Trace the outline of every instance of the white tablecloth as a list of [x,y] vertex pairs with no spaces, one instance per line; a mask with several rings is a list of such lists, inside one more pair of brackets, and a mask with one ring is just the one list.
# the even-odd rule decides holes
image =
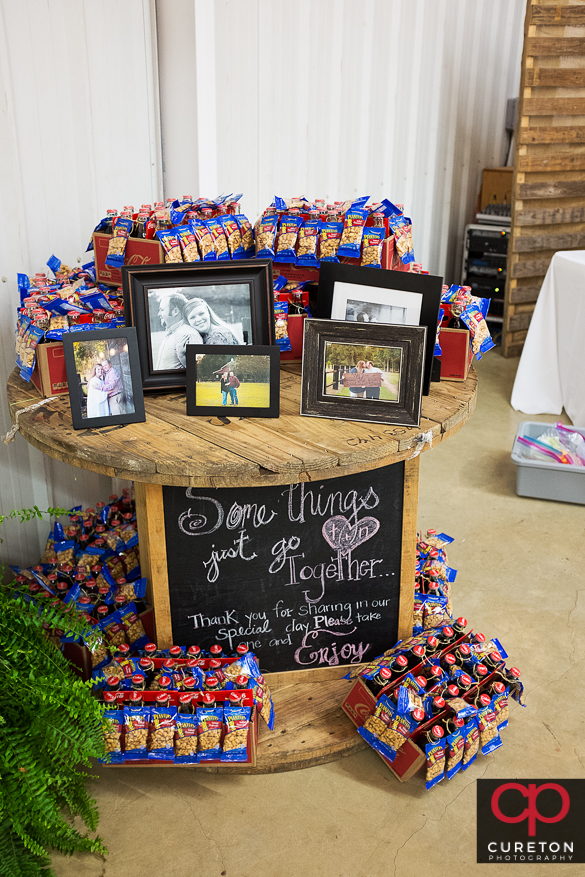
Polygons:
[[575,426],[585,427],[585,251],[559,251],[553,256],[538,298],[521,357],[512,393],[511,403],[513,408],[527,414],[560,414],[563,406]]

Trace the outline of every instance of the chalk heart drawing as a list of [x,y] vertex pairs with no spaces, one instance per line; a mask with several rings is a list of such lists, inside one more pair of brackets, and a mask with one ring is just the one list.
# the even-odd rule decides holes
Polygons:
[[379,530],[380,522],[373,517],[366,517],[358,521],[352,526],[344,516],[338,515],[326,520],[322,528],[323,537],[333,549],[340,551],[344,554],[352,550],[372,537]]

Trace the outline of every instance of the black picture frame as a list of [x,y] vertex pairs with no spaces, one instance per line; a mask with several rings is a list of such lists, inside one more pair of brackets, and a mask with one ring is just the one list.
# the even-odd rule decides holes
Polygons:
[[[187,415],[195,416],[279,418],[280,384],[280,348],[276,346],[260,345],[217,346],[205,345],[187,345]],[[212,368],[210,374],[216,376],[213,381],[217,386],[217,404],[204,404],[198,398],[198,377],[201,373],[201,356],[210,357],[215,361],[210,365],[220,368]],[[221,391],[222,370],[234,371],[240,383],[235,392],[235,403],[231,392],[229,404],[227,399],[228,391]],[[262,373],[268,375],[267,387],[258,388],[257,383],[249,379],[257,369],[260,365]],[[266,400],[266,404],[246,404],[248,389],[254,384],[254,392],[248,400]],[[209,386],[205,387],[205,400],[209,397]],[[248,363],[248,359],[257,361]]]
[[[443,278],[435,275],[428,275],[343,264],[321,262],[317,295],[313,313],[316,318],[332,318],[335,288],[336,282],[370,287],[374,290],[385,290],[398,292],[421,294],[422,299],[418,324],[427,328],[423,385],[423,395],[429,395],[433,365],[436,334],[443,282]],[[394,324],[389,321],[388,325]]]
[[[161,390],[186,386],[186,364],[169,368],[158,368],[154,359],[152,330],[153,318],[149,308],[149,297],[175,291],[184,298],[203,297],[208,303],[204,289],[213,290],[213,295],[217,297],[217,287],[247,287],[247,292],[243,289],[238,292],[238,306],[244,305],[248,329],[240,330],[247,346],[275,344],[272,272],[272,260],[247,259],[230,262],[171,263],[162,265],[123,266],[122,271],[125,323],[136,328],[144,390]],[[231,300],[226,296],[221,298],[221,308],[225,314]],[[187,344],[192,342],[187,333],[183,333]],[[180,354],[181,364],[186,344],[184,344]],[[179,290],[190,291],[189,297]],[[237,341],[236,334],[228,333]],[[191,332],[185,320],[185,328]]]
[[[117,328],[70,332],[63,335],[63,343],[73,428],[77,430],[141,422],[146,420],[136,328],[122,326]],[[95,358],[95,366],[110,361],[111,368],[116,370],[119,380],[109,390],[115,390],[105,399],[104,395],[107,390],[96,386],[91,406],[96,416],[88,415],[88,399],[91,363]],[[82,372],[79,366],[79,344],[83,345],[88,365]],[[103,374],[96,373],[97,383],[106,385]],[[104,410],[115,405],[119,412],[104,414]]]
[[[302,372],[301,415],[413,427],[420,426],[422,387],[427,329],[423,326],[400,326],[310,318],[305,321]],[[386,348],[390,357],[400,365],[393,390],[397,396],[396,400],[382,399],[382,381],[388,384],[384,369],[372,369],[370,377],[364,379],[364,385],[368,380],[372,395],[376,393],[375,381],[378,381],[378,398],[367,398],[368,387],[363,389],[356,386],[357,378],[350,370],[350,363],[328,373],[326,356],[335,351],[335,345],[343,356],[370,360],[368,349]],[[338,386],[343,381],[352,380],[354,388]],[[351,351],[341,349],[346,346],[355,348]],[[344,392],[348,390],[347,396],[337,394]],[[355,368],[356,364],[352,359],[351,366]],[[344,378],[349,373],[352,379]],[[362,357],[360,347],[365,351]]]

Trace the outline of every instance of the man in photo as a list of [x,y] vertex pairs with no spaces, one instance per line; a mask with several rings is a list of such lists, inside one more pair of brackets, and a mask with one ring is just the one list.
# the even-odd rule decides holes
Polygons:
[[109,408],[109,415],[115,415],[125,413],[123,402],[123,385],[118,371],[112,366],[110,361],[106,359],[102,361],[103,376],[103,385],[106,392]]
[[240,382],[236,375],[230,370],[228,383],[230,396],[232,405],[238,405],[239,403],[237,392],[238,387],[240,386]]
[[187,300],[185,296],[177,293],[173,293],[161,298],[158,315],[165,329],[165,334],[159,349],[155,369],[159,371],[184,369],[186,365],[186,344],[203,344],[202,334],[184,320],[183,313]]

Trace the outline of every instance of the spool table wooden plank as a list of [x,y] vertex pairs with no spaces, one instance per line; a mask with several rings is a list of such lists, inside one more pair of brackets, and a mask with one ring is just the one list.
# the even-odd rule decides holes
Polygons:
[[[26,440],[49,456],[98,473],[135,481],[142,573],[149,578],[149,599],[154,608],[159,646],[166,647],[170,625],[170,607],[165,540],[160,537],[163,518],[162,485],[202,488],[282,485],[323,480],[379,468],[405,460],[402,577],[405,600],[400,603],[399,636],[405,636],[411,626],[417,515],[419,452],[423,452],[453,435],[464,425],[476,406],[477,376],[472,368],[466,381],[433,383],[430,395],[423,398],[420,428],[413,428],[300,417],[301,376],[299,363],[288,363],[281,366],[281,416],[277,419],[212,418],[186,417],[184,392],[145,396],[146,423],[73,431],[68,396],[61,396],[27,413],[23,410],[41,399],[35,388],[21,380],[16,369],[8,380],[7,391],[11,417]],[[363,748],[365,744],[339,706],[349,683],[341,680],[343,667],[266,674],[274,698],[277,718],[276,730],[269,732],[260,721],[257,767],[195,768],[236,773],[269,772],[298,769],[334,760]]]

